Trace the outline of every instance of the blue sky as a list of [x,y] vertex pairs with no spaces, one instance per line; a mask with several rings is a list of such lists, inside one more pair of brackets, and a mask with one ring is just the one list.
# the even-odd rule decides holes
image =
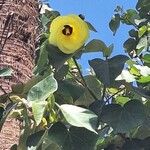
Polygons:
[[[123,43],[128,37],[128,33],[127,31],[132,27],[129,27],[125,25],[121,25],[115,36],[112,35],[112,33],[109,28],[109,22],[115,9],[117,5],[122,6],[125,10],[131,8],[135,8],[135,7],[137,0],[44,0],[49,2],[50,6],[55,10],[59,11],[62,15],[73,14],[71,13],[78,14],[83,14],[86,18],[87,21],[91,22],[98,32],[97,33],[91,32],[90,40],[93,39],[99,39],[103,41],[108,45],[114,43],[114,50],[113,55],[120,54],[124,53],[123,44]],[[92,53],[94,54],[89,54],[83,55],[81,59],[79,61],[82,66],[83,66],[84,74],[86,74],[86,68],[88,68],[88,60],[90,60],[94,58],[102,57],[103,56],[99,53]]]

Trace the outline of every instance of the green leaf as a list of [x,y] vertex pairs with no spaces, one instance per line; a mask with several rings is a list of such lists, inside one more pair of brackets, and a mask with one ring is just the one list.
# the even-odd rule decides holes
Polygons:
[[59,123],[56,123],[50,128],[48,132],[48,136],[49,142],[52,142],[56,144],[63,150],[70,150],[74,149],[74,150],[78,149],[83,150],[94,150],[96,143],[98,137],[99,136],[94,133],[89,131],[84,128],[70,127],[69,131],[63,124],[58,122]]
[[39,101],[37,102],[45,101],[45,99],[47,99],[49,95],[54,93],[57,89],[58,85],[57,86],[57,82],[54,78],[52,74],[48,76],[44,79],[32,87],[29,92],[27,96],[27,100],[30,101]]
[[25,94],[26,95],[32,87],[42,80],[46,77],[47,77],[47,74],[43,75],[38,75],[33,77],[32,79],[28,80],[28,82],[24,84],[20,83],[12,86],[12,93],[17,95],[18,94]]
[[55,123],[48,131],[48,140],[49,140],[54,143],[58,145],[60,147],[64,147],[65,142],[67,137],[68,137],[68,133],[69,134],[67,129],[65,125],[59,122]]
[[67,74],[69,70],[69,66],[67,65],[63,65],[58,71],[55,75],[55,78],[59,80],[63,80],[64,78]]
[[142,58],[144,62],[149,63],[150,63],[150,54],[145,54],[143,58]]
[[2,68],[4,69],[0,69],[0,77],[4,77],[11,76],[11,75],[13,72],[14,71],[10,68]]
[[138,31],[137,31],[133,29],[132,28],[129,32],[129,35],[134,38],[137,38],[138,36]]
[[120,15],[119,14],[115,14],[112,18],[110,22],[109,21],[109,26],[111,30],[113,33],[113,35],[115,35],[118,28],[119,28],[120,24]]
[[46,101],[45,101],[49,96],[49,95],[54,93],[57,89],[57,82],[54,78],[53,75],[50,75],[48,76],[44,79],[32,87],[28,93],[27,98],[28,101],[31,102],[32,106],[33,113],[35,121],[36,121],[37,125],[39,125],[39,123],[40,123],[45,109],[46,103]]
[[109,57],[111,54],[114,48],[114,44],[112,44],[108,47],[107,48],[104,52],[103,50],[103,53],[104,57]]
[[116,103],[121,105],[122,106],[130,100],[129,97],[119,96],[117,96],[115,100]]
[[95,95],[99,100],[101,97],[101,92],[100,92],[102,88],[102,86],[100,82],[96,77],[91,75],[88,75],[84,77],[85,80],[87,85],[91,91],[95,94]]
[[138,0],[138,2],[136,6],[136,8],[139,12],[140,17],[145,19],[149,19],[149,15],[150,1],[148,0]]
[[82,96],[81,94],[81,97],[78,97],[80,98],[75,101],[75,105],[87,107],[94,101],[95,101],[95,97],[94,99],[93,97],[89,92],[86,88],[85,91]]
[[130,53],[131,51],[135,50],[136,46],[137,43],[135,39],[131,38],[130,38],[124,42],[123,46],[126,51],[126,52]]
[[84,21],[86,22],[88,26],[91,31],[97,32],[97,31],[94,27],[90,22]]
[[47,104],[47,102],[45,101],[37,102],[39,101],[35,101],[31,103],[32,105],[32,110],[34,117],[35,120],[37,125],[39,125],[42,119],[44,111],[45,111],[45,108]]
[[95,133],[96,133],[95,128],[96,130],[97,118],[98,118],[96,114],[95,114],[91,111],[87,109],[72,105],[64,104],[59,107],[67,122],[72,125],[78,127],[83,127]]
[[0,122],[3,116],[3,114],[5,110],[4,108],[0,106]]
[[134,66],[133,65],[130,69],[130,73],[137,76],[141,76],[140,71]]
[[40,130],[40,131],[34,133],[30,135],[27,139],[26,145],[28,149],[29,150],[35,150],[39,147],[36,147],[40,145],[38,145],[39,143],[40,142],[44,142],[39,140],[43,139],[41,138],[45,135],[45,131],[44,130]]
[[17,84],[12,86],[12,93],[15,94],[22,94],[24,91],[25,85],[21,83]]
[[105,51],[107,48],[106,44],[102,41],[98,39],[94,39],[88,43],[85,47],[85,52],[92,52]]
[[144,34],[147,30],[147,26],[143,25],[145,26],[140,27],[138,31],[138,34],[139,38],[144,35]]
[[40,56],[39,56],[37,64],[34,70],[35,75],[36,74],[39,74],[43,72],[46,68],[48,60],[48,51],[47,53],[48,40],[45,41],[45,43],[44,41],[40,47]]
[[83,95],[85,91],[85,88],[80,84],[76,82],[72,79],[66,79],[62,81],[61,81],[57,84],[59,84],[58,91],[58,93],[62,93],[62,95],[67,96],[67,95],[72,97],[73,101],[76,101],[79,97]]
[[137,4],[136,5],[136,9],[139,10],[142,6],[143,8],[145,4],[146,6],[149,2],[149,0],[143,0],[145,1],[141,0],[138,0]]
[[47,17],[48,18],[52,21],[54,19],[59,16],[60,16],[60,13],[57,11],[50,11],[46,10],[45,13],[45,14]]
[[146,49],[148,45],[147,36],[142,37],[139,41],[139,42],[136,47],[137,50],[138,48],[137,54],[141,54],[139,53],[144,49]]
[[[132,138],[134,139],[131,138],[130,140],[126,140],[123,145],[122,149],[125,150],[149,150],[147,148],[149,148],[149,138],[147,143],[147,141],[143,141],[139,139],[136,139]],[[148,143],[148,147],[147,146]]]
[[0,132],[1,132],[3,125],[5,122],[7,118],[13,109],[16,109],[17,103],[13,104],[15,103],[9,103],[6,107],[4,112],[3,113],[2,117],[0,121]]
[[140,79],[137,80],[137,82],[142,83],[149,83],[150,81],[150,76],[141,76]]
[[95,113],[96,115],[100,116],[102,109],[102,108],[104,105],[104,101],[100,100],[98,100],[94,101],[91,105],[90,103],[89,109]]
[[42,14],[41,19],[41,21],[44,28],[50,21],[49,17],[48,19],[47,16],[44,14]]
[[132,90],[136,93],[143,97],[144,97],[148,99],[150,99],[150,90],[147,90],[140,87],[137,87],[131,86]]
[[43,147],[44,150],[61,150],[61,148],[57,145],[53,143],[52,143],[48,145],[49,146],[44,149]]
[[115,82],[116,77],[119,76],[122,71],[124,67],[125,62],[128,60],[128,57],[124,55],[118,55],[110,59],[106,60],[98,59],[94,59],[90,61],[89,62],[90,65],[94,70],[98,79],[106,86],[108,87],[112,86]]
[[[98,135],[94,133],[89,131],[84,128],[71,127],[69,130],[73,146],[73,149],[76,150],[95,150],[96,147],[96,143],[98,139]],[[66,149],[69,150],[71,149]]]
[[127,24],[128,25],[135,25],[135,21],[136,19],[140,19],[140,17],[137,12],[136,10],[132,9],[128,9],[124,15],[123,17],[122,15],[122,20],[123,18],[122,22]]
[[65,54],[58,49],[58,47],[54,46],[50,44],[49,43],[47,50],[48,48],[48,58],[49,62],[56,70],[57,71],[61,68],[68,59],[72,57],[73,54]]
[[104,106],[102,112],[101,117],[102,121],[106,123],[111,126],[114,130],[114,132],[121,133],[125,133],[130,131],[134,128],[142,124],[145,118],[145,108],[143,104],[140,101],[136,100],[132,100],[128,102],[124,105],[124,107],[119,106],[121,105],[115,104],[111,104]]
[[147,117],[144,121],[142,125],[140,127],[136,129],[136,131],[133,136],[135,138],[141,139],[145,139],[145,138],[149,137],[150,133],[150,127],[149,129],[150,123],[150,117],[147,116]]
[[63,104],[67,104],[65,103],[69,104],[73,104],[74,101],[70,93],[69,94],[69,90],[68,92],[65,88],[62,87],[58,88],[59,89],[55,92],[54,96],[55,94],[55,100],[59,105]]

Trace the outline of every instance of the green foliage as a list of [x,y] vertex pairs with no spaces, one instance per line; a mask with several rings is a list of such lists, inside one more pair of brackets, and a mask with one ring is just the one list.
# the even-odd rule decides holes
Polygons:
[[73,105],[64,104],[59,107],[67,122],[72,125],[75,126],[79,127],[83,127],[93,132],[97,132],[95,131],[96,127],[97,121],[97,116],[91,111],[87,109],[78,107]]
[[[85,129],[86,128],[81,128],[73,127],[73,126],[68,129],[67,129],[65,125],[59,122],[54,124],[53,125],[53,126],[47,130],[42,130],[33,134],[32,134],[28,137],[27,142],[28,149],[31,149],[44,148],[47,150],[51,148],[51,149],[62,150],[70,150],[79,149],[84,150],[85,148],[88,150],[92,150],[95,148],[96,142],[98,138],[98,135]],[[40,142],[42,138],[44,142]],[[38,148],[37,146],[38,144]]]
[[123,107],[117,104],[111,104],[104,106],[101,114],[101,118],[104,123],[106,123],[112,127],[115,133],[127,133],[133,129],[133,128],[137,127],[143,123],[145,118],[145,110],[143,104],[137,100],[130,100],[129,102],[125,103],[125,105]]
[[105,43],[102,41],[98,39],[94,39],[88,43],[87,44],[85,47],[85,52],[87,53],[92,52],[96,52],[101,51],[102,52],[104,57],[109,57],[111,54],[113,50],[114,46],[112,43],[111,45],[107,47]]
[[117,56],[116,56],[110,59],[105,60],[99,59],[94,59],[90,61],[89,62],[90,65],[94,70],[98,79],[107,87],[110,87],[114,85],[116,77],[121,73],[124,67],[125,62],[128,60],[128,57],[124,55],[119,55]]
[[4,77],[11,76],[11,75],[13,72],[14,71],[10,68],[3,68],[5,69],[0,69],[0,77]]
[[35,120],[37,125],[39,125],[43,116],[44,111],[47,103],[45,100],[51,95],[49,94],[53,94],[57,89],[57,82],[53,77],[53,75],[50,75],[48,76],[44,79],[32,87],[29,91],[27,97],[28,102],[32,104],[31,105],[34,117]]
[[[40,15],[41,25],[43,32],[41,35],[40,44],[36,54],[36,65],[33,71],[35,76],[25,84],[13,85],[11,93],[0,96],[0,130],[8,116],[13,117],[23,121],[19,145],[14,144],[11,149],[46,150],[96,150],[107,149],[114,150],[118,149],[127,150],[149,150],[150,148],[150,96],[150,47],[149,37],[150,31],[149,16],[150,0],[138,0],[136,9],[132,9],[124,10],[119,6],[115,9],[115,13],[109,24],[110,29],[114,36],[121,24],[129,25],[133,28],[129,32],[129,38],[125,41],[123,46],[127,55],[121,55],[111,56],[114,49],[114,44],[106,45],[105,42],[99,39],[94,39],[84,45],[75,53],[68,55],[63,53],[56,47],[48,43],[49,29],[51,23],[60,13],[56,11],[50,11],[46,10],[45,14]],[[100,58],[98,54],[96,59],[89,60],[90,70],[86,77],[82,73],[82,68],[76,59],[86,56],[81,54],[102,52],[104,58]],[[0,70],[0,77],[7,78],[12,75],[12,69],[5,68]],[[91,31],[97,32],[91,23],[87,22],[88,26]],[[131,76],[134,80],[130,82]],[[117,79],[120,75],[120,80]],[[123,74],[125,70],[127,73]],[[3,92],[5,91],[0,87]]]
[[109,24],[109,26],[111,30],[113,33],[113,35],[115,35],[118,28],[119,28],[120,24],[120,15],[119,14],[115,14],[112,18]]

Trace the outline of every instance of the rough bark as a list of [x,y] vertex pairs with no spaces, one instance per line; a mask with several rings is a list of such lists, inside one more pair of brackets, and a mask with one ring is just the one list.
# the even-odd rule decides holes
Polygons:
[[[0,90],[0,95],[4,94],[4,91],[7,93],[11,92],[11,86],[18,83],[24,83],[28,81],[32,76],[32,70],[34,66],[34,54],[36,43],[36,38],[38,34],[38,14],[39,16],[38,7],[38,1],[36,0],[0,0],[0,69],[8,67],[13,69],[13,73],[11,77],[4,78],[0,78],[0,86],[2,90]],[[20,129],[19,124],[16,120],[8,119],[5,123],[0,134],[0,150],[10,149],[10,147],[14,144],[18,142],[18,140]]]

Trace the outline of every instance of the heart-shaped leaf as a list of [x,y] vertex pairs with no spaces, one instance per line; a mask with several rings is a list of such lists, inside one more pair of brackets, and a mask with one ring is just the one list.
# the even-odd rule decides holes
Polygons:
[[98,79],[106,86],[108,87],[113,85],[115,82],[116,77],[121,73],[124,67],[125,62],[129,59],[127,56],[123,55],[118,55],[110,59],[106,60],[98,59],[99,58],[95,59],[94,59],[90,61],[89,62],[90,65],[94,70]]
[[91,111],[87,109],[72,105],[64,104],[60,106],[60,109],[65,118],[68,123],[74,126],[79,127],[83,127],[91,131],[96,133],[95,129],[96,129],[97,120],[98,116]]
[[128,102],[122,107],[121,105],[116,104],[112,104],[106,105],[104,106],[102,111],[101,116],[102,121],[106,123],[111,126],[114,130],[114,132],[120,133],[124,133],[128,132],[132,129],[142,124],[145,119],[145,108],[143,104],[139,101],[137,100],[132,100]]
[[63,124],[58,122],[51,127],[48,132],[48,139],[52,142],[58,145],[61,150],[72,150],[70,149],[79,150],[94,150],[98,137],[98,135],[84,128],[72,127],[69,128],[69,131]]

